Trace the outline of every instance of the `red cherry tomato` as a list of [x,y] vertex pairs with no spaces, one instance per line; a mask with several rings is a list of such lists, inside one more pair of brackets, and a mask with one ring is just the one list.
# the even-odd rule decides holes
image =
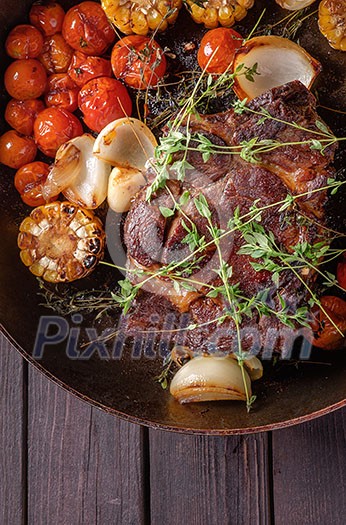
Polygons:
[[62,7],[57,3],[50,3],[42,5],[36,2],[31,8],[29,16],[31,24],[41,31],[46,36],[51,36],[57,33],[61,32],[65,13]]
[[115,40],[115,33],[106,16],[102,8],[98,3],[90,1],[80,3],[76,6],[71,8],[66,14],[64,21],[62,30],[64,37],[71,47],[88,55],[102,55]]
[[36,28],[30,25],[18,25],[8,35],[5,45],[7,54],[14,59],[20,59],[35,58],[40,55],[43,47],[43,36]]
[[64,39],[61,33],[58,33],[54,35],[46,38],[43,45],[43,49],[39,59],[49,74],[59,73],[63,73],[67,72],[69,66],[73,55],[73,50]]
[[16,169],[18,169],[24,165],[31,162],[36,158],[37,148],[32,138],[21,135],[16,130],[10,130],[2,135],[0,138],[0,162],[9,167]]
[[[48,176],[50,167],[46,163],[37,161],[23,166],[15,173],[14,184],[18,192],[19,192],[24,203],[33,207],[39,206],[45,204],[46,202],[42,195],[42,187]],[[50,200],[56,200],[57,196]]]
[[33,132],[33,128],[34,122],[38,115],[45,107],[44,103],[39,99],[35,99],[23,101],[11,99],[7,105],[5,112],[5,119],[9,125],[19,133],[30,136]]
[[68,111],[60,108],[51,107],[46,109],[39,114],[34,124],[34,135],[37,146],[44,154],[50,157],[55,157],[56,152],[61,145],[73,138],[83,134],[83,129],[81,124],[77,117]]
[[53,75],[48,78],[45,96],[45,102],[48,107],[53,106],[62,108],[72,112],[78,108],[78,98],[79,88],[67,74],[62,73],[62,74]]
[[336,274],[338,282],[341,287],[346,290],[346,262],[344,261],[340,262],[339,262],[337,266],[337,270]]
[[323,310],[317,306],[312,310],[313,320],[311,327],[313,331],[313,337],[312,341],[313,345],[328,350],[333,350],[342,347],[345,343],[345,338],[340,333],[334,325],[335,324],[341,332],[342,334],[346,335],[346,301],[336,296],[325,296],[321,298],[321,303]]
[[115,77],[121,79],[128,85],[137,89],[144,89],[157,86],[158,81],[165,75],[167,65],[163,50],[152,38],[138,35],[130,35],[119,40],[115,45],[113,49],[111,58],[112,66]]
[[77,51],[74,54],[68,70],[68,74],[79,87],[83,87],[89,80],[103,76],[104,77],[112,77],[112,69],[110,60],[95,56],[88,56],[81,52]]
[[132,107],[132,103],[126,88],[117,80],[106,77],[101,77],[90,81],[82,88],[79,94],[79,107],[83,114],[86,125],[93,131],[100,132],[106,125],[114,120],[122,117],[131,115]]
[[199,66],[204,70],[205,69],[208,73],[217,74],[221,74],[228,70],[233,62],[236,51],[241,47],[243,41],[243,37],[233,29],[220,27],[209,31],[202,38],[198,52],[197,58]]
[[35,59],[17,60],[10,64],[5,73],[4,80],[6,89],[10,96],[16,99],[21,100],[35,99],[40,97],[45,91],[47,79],[45,69],[39,61]]

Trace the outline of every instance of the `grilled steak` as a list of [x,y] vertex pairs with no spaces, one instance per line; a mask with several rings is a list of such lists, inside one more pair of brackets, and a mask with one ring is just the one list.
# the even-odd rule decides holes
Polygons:
[[[194,290],[178,289],[168,276],[154,277],[143,288],[125,319],[126,329],[130,335],[148,329],[162,331],[174,342],[188,345],[194,352],[219,350],[229,352],[235,350],[236,328],[232,319],[228,318],[221,324],[215,320],[221,316],[227,306],[221,294],[214,297],[207,296],[211,286],[220,286],[222,282],[215,269],[220,267],[219,254],[210,234],[210,223],[197,209],[194,199],[203,195],[208,203],[212,225],[222,231],[226,231],[234,214],[246,215],[255,202],[258,208],[268,207],[262,213],[261,224],[267,232],[272,232],[276,245],[288,252],[297,244],[306,241],[312,244],[321,239],[327,195],[325,190],[315,191],[327,185],[327,179],[333,175],[334,147],[330,147],[323,153],[301,142],[320,138],[320,125],[314,97],[299,81],[269,90],[249,104],[250,112],[236,113],[231,109],[223,113],[189,118],[189,131],[193,137],[205,138],[217,148],[234,147],[257,138],[257,141],[275,141],[286,144],[260,155],[256,163],[246,161],[237,154],[214,154],[206,161],[191,141],[186,160],[195,168],[187,170],[184,181],[179,181],[172,169],[166,188],[158,190],[148,203],[145,187],[137,196],[126,218],[124,230],[124,238],[130,268],[139,267],[154,272],[166,265],[177,263],[187,259],[196,263],[185,275],[183,269],[180,277],[194,281]],[[288,269],[280,272],[274,283],[271,270],[256,271],[251,264],[255,260],[249,255],[238,254],[244,240],[242,233],[236,230],[220,239],[221,258],[233,268],[229,275],[229,284],[237,285],[244,297],[251,298],[266,290],[266,302],[271,309],[280,309],[280,297],[292,313],[308,300],[307,288],[301,283],[303,279],[313,290],[316,276],[307,268]],[[243,318],[241,324],[243,349],[262,349],[274,344],[276,350],[285,350],[285,332],[277,316],[253,314]],[[193,222],[200,238],[204,236],[207,246],[193,256],[186,238],[187,231]],[[301,195],[290,208],[279,211],[287,195]],[[189,198],[177,212],[174,204],[188,190]],[[129,277],[134,283],[143,278],[129,271]],[[172,209],[172,214],[165,217],[161,212],[162,207]],[[180,159],[182,154],[177,152],[172,162]],[[179,328],[187,325],[191,328],[185,331]],[[170,329],[164,329],[168,320]],[[266,111],[273,118],[266,118]]]

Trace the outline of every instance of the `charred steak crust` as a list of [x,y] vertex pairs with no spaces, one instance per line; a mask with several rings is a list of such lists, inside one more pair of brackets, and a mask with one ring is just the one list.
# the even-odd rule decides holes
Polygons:
[[[254,138],[275,140],[292,144],[278,148],[263,155],[259,164],[253,164],[241,159],[238,155],[214,155],[205,163],[198,151],[188,152],[187,160],[196,169],[187,171],[184,182],[169,180],[167,189],[160,189],[148,203],[145,188],[139,192],[125,221],[124,238],[130,263],[151,269],[184,259],[190,252],[188,246],[182,241],[186,234],[183,223],[187,216],[194,222],[200,235],[211,240],[206,220],[199,215],[193,203],[193,197],[203,193],[212,211],[212,222],[224,230],[237,207],[242,215],[247,213],[255,200],[260,199],[260,206],[274,204],[284,199],[289,194],[306,194],[303,198],[299,198],[292,209],[279,212],[279,206],[269,207],[262,215],[262,226],[273,233],[276,243],[288,251],[299,242],[307,241],[312,244],[321,238],[327,191],[311,192],[327,185],[327,179],[333,175],[332,164],[335,148],[330,146],[322,155],[320,151],[312,151],[308,145],[299,143],[318,137],[308,130],[318,131],[315,98],[300,82],[296,81],[270,90],[248,104],[251,111],[258,112],[263,108],[275,119],[265,119],[257,113],[247,112],[238,115],[231,109],[223,113],[190,118],[189,132],[203,134],[215,144],[234,146]],[[180,326],[182,311],[189,322],[198,325],[212,320],[222,313],[224,305],[221,299],[206,297],[207,289],[200,285],[195,293],[184,293],[178,298],[171,284],[155,277],[148,289],[142,291],[125,319],[127,333],[134,335],[145,325],[145,316],[157,317],[156,330],[161,330],[164,316],[170,314],[172,328]],[[269,290],[268,300],[273,307],[278,306],[278,291],[293,311],[306,302],[309,296],[300,280],[289,270],[281,272],[278,286],[273,284],[271,272],[255,271],[251,264],[252,257],[237,253],[244,241],[240,232],[234,232],[221,242],[222,257],[234,268],[229,283],[238,285],[246,297],[252,297],[262,290]],[[235,326],[232,320],[227,320],[221,325],[214,323],[183,332],[172,333],[169,337],[171,342],[186,343],[194,352],[219,350],[230,352],[234,343]],[[276,316],[260,317],[254,314],[252,318],[244,319],[242,325],[244,348],[263,349],[268,343],[268,332],[275,331],[276,350],[280,351],[284,344],[279,334],[281,323]],[[203,260],[192,277],[202,283],[217,285],[221,282],[214,270],[217,266],[215,245],[211,245],[203,254]],[[179,212],[165,219],[160,211],[160,205],[173,209],[172,193],[177,199],[187,189],[192,197],[183,209],[185,217]],[[314,289],[316,277],[311,271],[300,276]],[[289,126],[286,122],[299,124],[300,128]],[[257,330],[255,338],[251,329]]]

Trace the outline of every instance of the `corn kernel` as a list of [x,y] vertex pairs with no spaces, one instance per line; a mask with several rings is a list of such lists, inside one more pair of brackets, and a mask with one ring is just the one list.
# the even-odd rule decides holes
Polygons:
[[[174,23],[182,6],[182,0],[101,0],[102,7],[110,21],[120,30],[126,34],[136,33],[135,34],[145,35],[150,31],[163,31],[167,29],[168,25]],[[161,16],[157,16],[158,12]]]
[[343,0],[322,0],[319,6],[319,27],[321,32],[327,39],[332,48],[344,51],[346,50],[346,12],[345,5]]
[[210,28],[215,28],[220,24],[225,27],[229,27],[233,25],[235,21],[240,20],[246,16],[247,10],[253,6],[255,0],[206,0],[202,5],[198,2],[198,6],[193,0],[185,0],[193,19],[197,23],[204,23],[205,27]]

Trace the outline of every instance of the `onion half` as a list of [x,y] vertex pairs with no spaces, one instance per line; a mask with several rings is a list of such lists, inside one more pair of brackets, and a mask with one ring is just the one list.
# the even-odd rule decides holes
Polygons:
[[309,89],[312,85],[315,79],[321,70],[321,64],[306,52],[302,47],[288,39],[276,36],[265,36],[255,37],[247,41],[245,45],[240,48],[237,53],[233,65],[233,71],[237,71],[243,63],[245,67],[252,68],[256,63],[258,75],[253,76],[253,82],[245,77],[241,70],[235,80],[233,88],[239,98],[242,99],[246,98],[250,100],[273,88],[295,80],[299,80]]
[[180,368],[173,378],[170,387],[170,393],[181,403],[197,402],[219,400],[235,400],[246,401],[246,393],[244,383],[245,378],[248,393],[251,398],[251,380],[246,370],[244,368],[244,378],[240,367],[236,361],[230,357],[200,356],[192,359]]
[[57,152],[55,162],[48,176],[42,192],[45,199],[48,201],[52,195],[56,195],[62,192],[65,197],[71,202],[84,208],[91,209],[98,208],[106,198],[107,192],[108,179],[111,169],[110,165],[96,158],[93,154],[93,149],[95,140],[90,134],[85,134],[75,138],[61,146]]
[[155,137],[148,127],[138,119],[126,117],[114,121],[107,125],[99,134],[95,142],[94,151],[94,155],[98,158],[120,168],[144,170],[146,162],[153,157],[155,148],[157,144]]

